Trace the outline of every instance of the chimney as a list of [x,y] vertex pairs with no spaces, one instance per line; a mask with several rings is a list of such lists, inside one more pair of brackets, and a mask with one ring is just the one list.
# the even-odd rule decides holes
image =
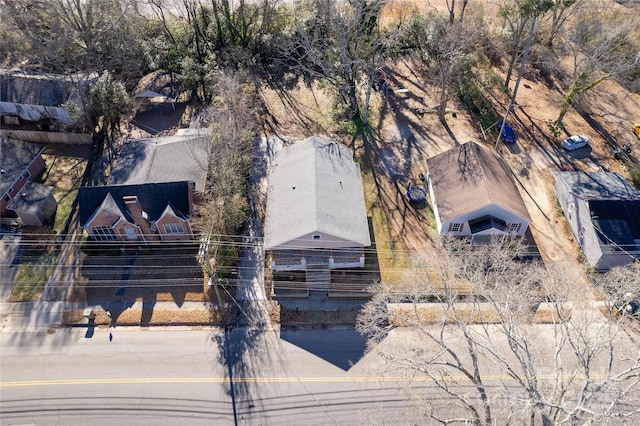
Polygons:
[[137,196],[124,196],[123,199],[127,209],[131,215],[134,222],[139,224],[140,219],[145,219],[140,223],[145,223],[148,219],[148,214],[142,210],[142,207],[139,201]]

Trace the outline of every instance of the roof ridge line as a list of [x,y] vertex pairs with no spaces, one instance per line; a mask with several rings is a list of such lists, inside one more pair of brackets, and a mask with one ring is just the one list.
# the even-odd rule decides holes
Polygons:
[[[497,204],[496,200],[490,186],[487,181],[486,174],[484,168],[486,167],[482,166],[484,167],[480,167],[481,175],[482,173],[482,178],[485,188],[486,188],[489,195],[489,199],[495,204]],[[475,146],[477,150],[476,156],[476,160],[480,162],[479,154],[481,149],[485,149],[478,144],[474,141],[472,141],[473,146]],[[500,157],[496,155],[496,157],[500,162],[501,158]]]

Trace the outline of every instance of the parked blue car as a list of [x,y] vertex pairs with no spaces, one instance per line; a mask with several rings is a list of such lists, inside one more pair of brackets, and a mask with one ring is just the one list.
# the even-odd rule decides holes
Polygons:
[[[512,144],[516,142],[516,136],[514,131],[512,127],[506,123],[505,122],[502,135],[502,139],[504,143],[508,144]],[[503,123],[502,121],[498,121],[497,125],[496,123],[496,129],[497,127],[499,133],[501,127],[502,127]]]

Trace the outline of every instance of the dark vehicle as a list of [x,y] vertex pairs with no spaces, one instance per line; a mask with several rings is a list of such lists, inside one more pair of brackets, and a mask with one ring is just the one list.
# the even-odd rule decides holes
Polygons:
[[[504,128],[502,134],[502,139],[505,144],[512,144],[516,142],[516,136],[514,131],[512,127],[506,123],[504,123]],[[503,125],[503,121],[499,121],[496,125],[499,132]]]

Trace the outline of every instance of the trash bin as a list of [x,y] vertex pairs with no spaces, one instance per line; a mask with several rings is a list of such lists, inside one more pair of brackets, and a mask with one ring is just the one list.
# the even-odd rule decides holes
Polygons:
[[86,308],[83,313],[83,316],[88,319],[91,320],[95,319],[95,314],[92,309],[93,308]]

